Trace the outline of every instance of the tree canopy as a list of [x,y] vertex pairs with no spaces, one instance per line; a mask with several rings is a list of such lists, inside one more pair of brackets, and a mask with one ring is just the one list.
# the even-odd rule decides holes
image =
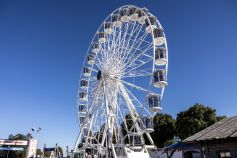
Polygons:
[[165,114],[156,114],[153,120],[154,126],[154,131],[155,132],[151,133],[151,138],[152,136],[153,140],[157,147],[163,147],[169,142],[173,139],[175,132],[175,121],[172,117],[171,115]]
[[207,106],[205,106],[202,104],[197,103],[195,104],[187,110],[181,112],[177,114],[176,123],[176,133],[179,138],[184,139],[192,135],[209,126],[215,123],[218,119],[222,119],[221,118],[217,118],[216,114],[216,110]]

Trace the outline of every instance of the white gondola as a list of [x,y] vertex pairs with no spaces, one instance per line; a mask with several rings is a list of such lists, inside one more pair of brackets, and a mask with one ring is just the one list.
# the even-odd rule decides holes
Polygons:
[[86,116],[87,108],[85,104],[82,104],[78,106],[79,110],[79,116],[81,117],[85,117]]
[[112,34],[113,32],[113,27],[111,22],[105,22],[104,25],[104,30],[106,34]]
[[129,22],[129,9],[127,8],[122,8],[120,11],[121,21],[124,22]]
[[166,52],[166,49],[164,48],[156,48],[155,51],[155,64],[158,65],[164,65],[168,63]]
[[159,46],[165,43],[165,40],[163,30],[162,28],[154,28],[153,32],[154,36],[154,42],[156,46]]
[[106,41],[106,34],[103,32],[99,32],[98,35],[98,39],[99,43],[105,43]]
[[80,86],[82,87],[80,88],[87,88],[88,86],[88,81],[86,80],[81,80]]
[[80,92],[79,95],[79,99],[82,101],[87,101],[87,93],[85,92]]
[[147,12],[147,10],[145,9],[140,9],[137,11],[138,15],[138,22],[141,24],[145,24],[145,21],[146,17],[145,12]]
[[145,32],[151,33],[154,28],[156,28],[156,17],[154,16],[149,16],[148,19],[145,20],[146,26],[145,30],[147,31]]
[[154,84],[155,87],[162,88],[166,87],[168,83],[167,82],[166,71],[164,70],[155,70],[153,74]]
[[150,133],[154,131],[153,127],[154,129],[153,124],[153,117],[143,116],[142,119],[142,130],[146,133]]
[[91,72],[91,68],[87,67],[85,67],[84,66],[83,71],[84,76],[90,76]]
[[129,16],[130,20],[135,21],[139,20],[138,19],[137,7],[136,9],[136,7],[133,7],[129,8]]
[[94,58],[95,56],[91,54],[89,56],[88,54],[87,62],[88,60],[88,64],[93,65],[95,63]]
[[120,27],[121,26],[120,15],[118,14],[113,14],[112,17],[112,25],[115,27]]
[[148,97],[147,95],[149,110],[152,112],[160,112],[162,110],[161,103],[161,96],[158,94],[148,94]]
[[100,51],[100,47],[99,43],[93,43],[92,46],[92,52],[94,53],[98,53]]

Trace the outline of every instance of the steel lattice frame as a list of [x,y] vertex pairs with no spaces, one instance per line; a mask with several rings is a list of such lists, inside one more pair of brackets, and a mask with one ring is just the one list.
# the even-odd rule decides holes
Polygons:
[[[102,150],[106,151],[114,145],[120,144],[125,145],[125,140],[131,135],[140,135],[142,139],[141,144],[145,143],[142,135],[145,133],[151,144],[154,144],[148,132],[147,134],[141,129],[140,116],[154,116],[154,112],[149,111],[147,100],[147,95],[151,93],[160,94],[161,98],[162,98],[165,87],[158,88],[154,87],[153,72],[158,69],[164,69],[167,75],[168,64],[160,65],[155,65],[155,50],[158,46],[166,49],[166,57],[168,61],[168,50],[165,36],[164,35],[165,43],[159,46],[155,45],[154,40],[154,34],[152,30],[149,34],[146,30],[145,32],[146,24],[140,24],[137,20],[133,21],[123,22],[120,27],[112,27],[112,31],[111,34],[105,34],[106,43],[100,43],[100,50],[97,54],[92,52],[93,43],[98,43],[98,32],[104,32],[104,23],[113,21],[112,20],[111,16],[117,14],[124,8],[135,8],[142,11],[151,26],[151,23],[148,17],[153,15],[142,8],[131,5],[127,5],[117,9],[108,16],[98,29],[88,49],[86,57],[83,65],[91,70],[89,76],[85,76],[82,70],[81,79],[88,81],[87,86],[83,88],[79,87],[79,92],[86,92],[86,101],[82,101],[79,97],[78,102],[78,106],[85,104],[87,108],[84,120],[80,122],[80,132],[75,145],[75,151],[79,150],[78,146],[83,143],[84,148],[89,147],[93,148],[99,152]],[[125,124],[122,129],[121,125],[128,120],[125,119],[128,114],[130,115],[132,124],[129,129]],[[94,63],[88,65],[88,56],[93,54]],[[157,18],[156,20],[156,27],[163,29]],[[126,129],[126,135],[121,131]],[[81,118],[80,111],[78,117]]]

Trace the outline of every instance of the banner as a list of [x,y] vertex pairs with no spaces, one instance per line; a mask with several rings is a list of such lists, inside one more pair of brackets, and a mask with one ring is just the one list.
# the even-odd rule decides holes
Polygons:
[[24,140],[10,140],[0,139],[0,145],[12,145],[23,146],[27,146],[28,145],[28,141]]
[[11,147],[0,147],[0,150],[4,150],[15,151],[23,151],[24,149],[25,148],[21,148]]
[[55,148],[44,148],[45,153],[47,151],[55,151]]

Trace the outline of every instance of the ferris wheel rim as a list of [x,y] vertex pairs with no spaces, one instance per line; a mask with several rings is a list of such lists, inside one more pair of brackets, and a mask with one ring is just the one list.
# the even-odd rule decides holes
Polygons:
[[[83,63],[83,66],[86,65],[86,61],[87,57],[91,52],[90,53],[90,49],[96,38],[97,34],[101,29],[106,21],[110,18],[111,18],[111,14],[112,15],[117,11],[118,11],[122,8],[131,7],[135,7],[140,9],[143,9],[134,5],[126,5],[118,8],[108,15],[99,27],[96,32],[90,43],[90,44],[87,50],[86,56]],[[153,47],[153,60],[152,72],[154,72],[155,68],[154,60],[156,44],[155,46],[154,41],[154,34],[152,30],[151,32]],[[166,73],[167,76],[168,70],[168,53],[167,40],[165,36],[165,32],[164,34],[163,32],[165,40],[164,45],[167,52],[167,63],[165,67]],[[145,15],[148,20],[150,25],[151,25],[150,21],[148,17],[149,15],[153,15],[152,16],[154,15],[149,12],[146,13],[142,10],[142,13],[143,11]],[[159,26],[159,27],[163,29],[163,28],[160,23],[157,17],[156,21]],[[81,70],[81,73],[79,83],[82,79],[83,77],[83,73]],[[164,90],[165,89],[163,86],[161,93],[161,97],[163,96]],[[91,74],[88,78],[89,81],[91,78]],[[78,91],[79,92],[81,88],[79,86]],[[94,67],[94,63],[91,67],[93,68]],[[151,86],[152,82],[148,85]],[[78,118],[80,117],[78,112]],[[87,93],[89,89],[90,88],[88,88]],[[151,77],[149,78],[152,78],[152,74]],[[97,55],[96,53],[95,57]],[[80,105],[79,103],[78,106]],[[89,83],[90,85],[90,82]]]

